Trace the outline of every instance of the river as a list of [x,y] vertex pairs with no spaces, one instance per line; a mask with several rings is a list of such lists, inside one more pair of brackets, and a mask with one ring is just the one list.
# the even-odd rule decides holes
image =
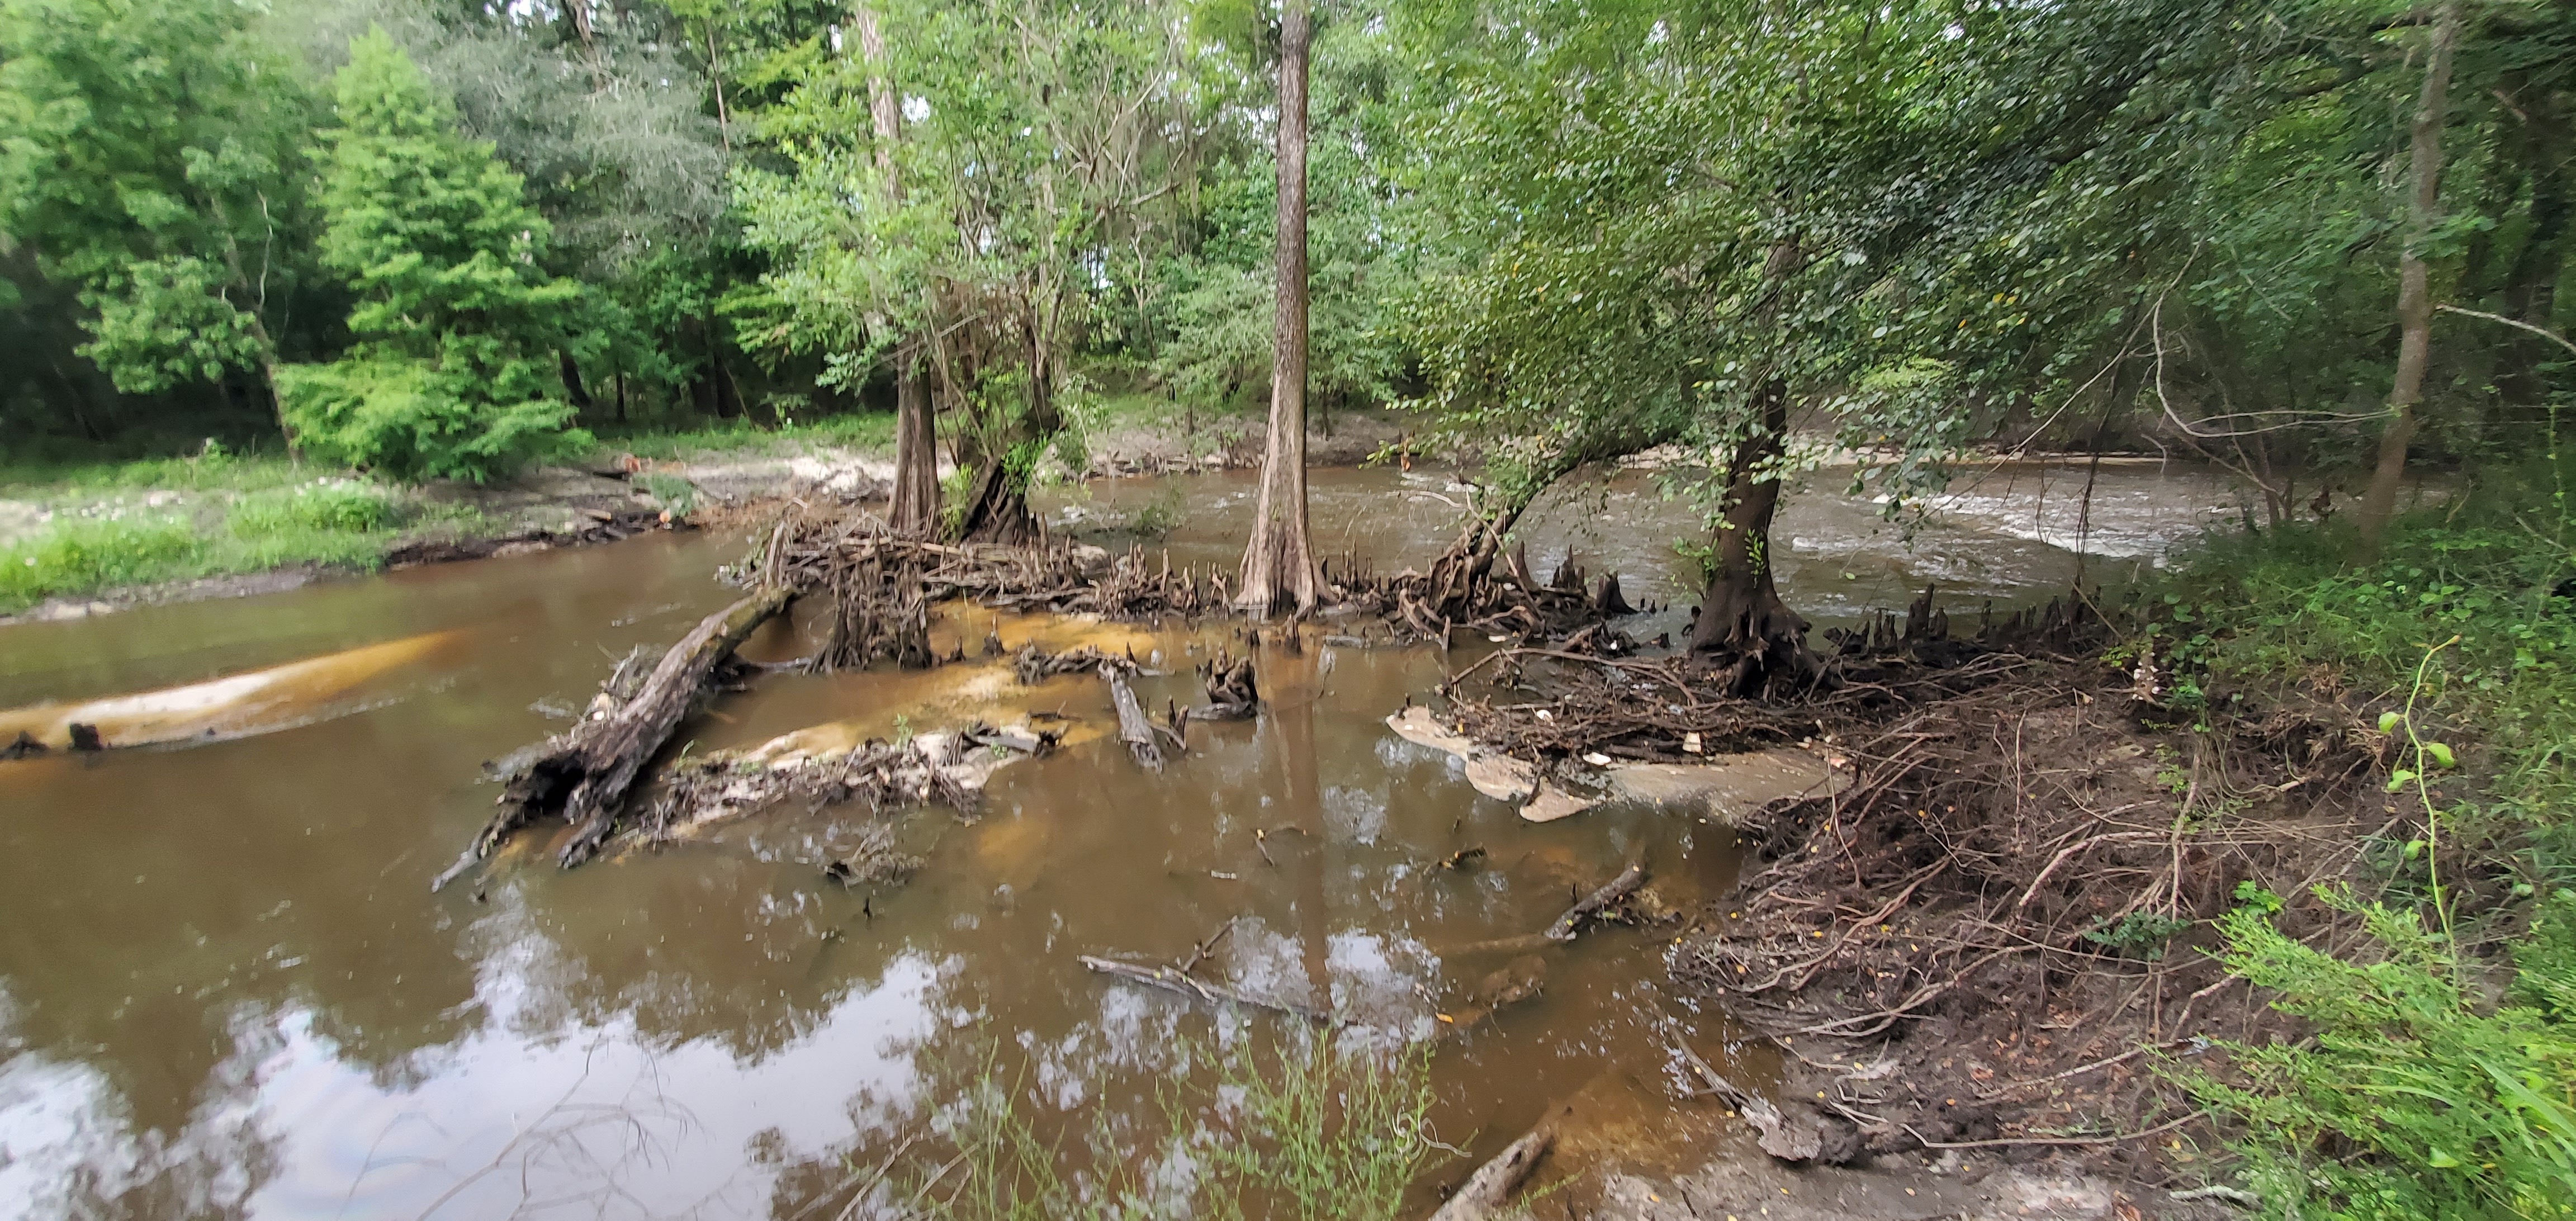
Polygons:
[[[743,540],[704,532],[398,572],[254,597],[0,628],[0,708],[58,705],[253,674],[214,694],[132,703],[173,745],[0,763],[0,1215],[35,1217],[797,1216],[876,1161],[978,1072],[1016,1090],[1049,1133],[1100,1132],[1152,1159],[1170,1084],[1210,1073],[1208,1047],[1278,1018],[1227,1016],[1087,973],[1077,954],[1174,961],[1235,920],[1203,970],[1248,992],[1329,1005],[1349,1023],[1338,1037],[1391,1043],[1437,1037],[1462,985],[1501,964],[1457,947],[1535,930],[1638,853],[1653,863],[1657,901],[1687,908],[1727,889],[1743,858],[1723,826],[1639,810],[1601,810],[1542,827],[1464,784],[1455,760],[1392,735],[1383,720],[1460,660],[1426,648],[1264,652],[1259,721],[1193,729],[1191,752],[1154,775],[1101,739],[1001,770],[972,821],[935,809],[900,817],[902,843],[926,862],[906,886],[846,892],[820,875],[875,815],[854,807],[762,814],[693,844],[560,872],[513,855],[480,886],[427,887],[491,810],[479,765],[562,728],[629,647],[666,644],[734,594],[711,577]],[[1790,603],[1823,624],[1899,606],[1929,580],[1952,609],[2030,604],[2074,579],[2115,581],[2237,510],[2237,494],[2208,472],[2113,461],[2082,511],[2083,467],[2005,464],[1964,476],[1928,522],[1897,524],[1823,472],[1784,505],[1774,551]],[[1766,1066],[1715,1014],[1667,988],[1655,939],[1615,928],[1550,953],[1543,994],[1438,1047],[1430,1135],[1482,1157],[1588,1083],[1655,1115],[1676,1037],[1757,1080]],[[744,745],[828,721],[883,734],[1038,708],[1097,725],[1109,711],[1097,680],[1069,676],[1026,690],[981,662],[914,673],[766,677],[682,732],[692,751]],[[1689,597],[1672,544],[1694,521],[1645,471],[1553,493],[1523,525],[1542,574],[1565,555],[1670,608],[1638,632],[1677,631]],[[1240,472],[1096,482],[1038,497],[1054,526],[1123,547],[1143,518],[1178,563],[1232,564],[1256,484]],[[1317,546],[1389,569],[1426,562],[1453,535],[1463,488],[1435,471],[1316,470]],[[1186,663],[1233,642],[1225,626],[1118,629],[966,611],[943,622],[942,639],[1107,639],[1172,675],[1139,684],[1148,706],[1191,694]],[[811,612],[754,638],[747,655],[782,660],[805,649]],[[1434,861],[1482,846],[1479,868],[1436,872]]]

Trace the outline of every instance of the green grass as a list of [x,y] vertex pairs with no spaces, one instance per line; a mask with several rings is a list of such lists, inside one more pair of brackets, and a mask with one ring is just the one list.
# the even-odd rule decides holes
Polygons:
[[198,562],[204,542],[187,522],[168,520],[75,520],[60,522],[38,536],[0,550],[0,611],[17,611],[51,596],[79,595],[114,586],[156,582],[188,574]]
[[191,514],[114,507],[89,515],[66,513],[32,536],[0,548],[0,613],[17,612],[51,597],[80,597],[115,588],[257,571],[308,563],[367,569],[377,565],[404,523],[402,508],[391,492],[352,481],[266,489],[210,500]]
[[1439,1149],[1422,1134],[1431,1099],[1427,1049],[1351,1050],[1320,1033],[1267,1046],[1246,1038],[1221,1053],[1191,1043],[1189,1058],[1215,1061],[1215,1080],[1176,1085],[1163,1099],[1163,1128],[1142,1140],[1120,1138],[1102,1110],[1077,1149],[1041,1134],[1033,1094],[1005,1086],[989,1058],[971,1079],[940,1092],[950,1100],[931,1120],[929,1139],[908,1144],[881,1172],[874,1190],[909,1215],[948,1221],[1054,1221],[1059,1218],[1124,1219],[1178,1215],[1222,1219],[1256,1217],[1322,1221],[1395,1221],[1407,1189]]
[[314,478],[317,470],[310,465],[298,466],[281,457],[236,456],[217,449],[199,456],[149,458],[130,461],[0,465],[0,497],[46,502],[155,491],[247,493],[291,486]]

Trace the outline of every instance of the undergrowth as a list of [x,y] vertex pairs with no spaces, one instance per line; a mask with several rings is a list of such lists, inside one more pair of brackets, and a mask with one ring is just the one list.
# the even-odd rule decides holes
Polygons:
[[2472,1004],[2461,982],[2470,965],[2413,914],[2322,890],[2328,904],[2362,919],[2374,952],[2365,962],[2337,958],[2280,933],[2261,904],[2242,906],[2221,921],[2228,970],[2278,994],[2273,1007],[2313,1024],[2314,1038],[2298,1043],[2232,1048],[2236,1081],[2201,1072],[2184,1077],[2197,1098],[2245,1121],[2244,1177],[2273,1216],[2319,1218],[2576,1218],[2576,892],[2559,892],[2513,956],[2518,970],[2504,1003],[2491,1007]]
[[2462,830],[2499,848],[2493,864],[2514,870],[2525,898],[2576,878],[2576,686],[2576,564],[2566,544],[2500,508],[2469,507],[2452,516],[2428,512],[2395,523],[2381,563],[2365,570],[2345,566],[2350,541],[2337,531],[2296,528],[2217,540],[2162,590],[2149,627],[2182,669],[2204,668],[2217,683],[2249,685],[2304,681],[2366,701],[2396,704],[2412,698],[2422,717],[2473,749],[2465,768],[2475,783],[2455,787]]
[[1195,1043],[1184,1049],[1191,1060],[1214,1059],[1214,1081],[1175,1085],[1162,1097],[1164,1130],[1158,1137],[1123,1139],[1100,1118],[1078,1143],[1047,1135],[1035,1096],[1008,1084],[988,1060],[931,1122],[932,1140],[907,1145],[886,1165],[848,1215],[899,1215],[951,1221],[1041,1221],[1164,1217],[1393,1221],[1407,1188],[1439,1148],[1421,1134],[1431,1098],[1427,1053],[1420,1049],[1382,1051],[1347,1047],[1322,1033],[1267,1048],[1247,1039],[1219,1051]]
[[[2272,924],[2279,899],[2255,894],[2219,923],[2223,962],[2309,1031],[2297,1041],[2229,1048],[2233,1072],[2179,1074],[2198,1099],[2246,1125],[2233,1147],[2266,1215],[2288,1218],[2576,1218],[2576,753],[2576,569],[2563,502],[2525,483],[2465,490],[2448,508],[2399,519],[2376,566],[2348,566],[2349,537],[2314,526],[2217,540],[2154,593],[2145,634],[2126,648],[2167,658],[2183,704],[2236,687],[2302,688],[2377,713],[2376,727],[2397,750],[2385,788],[2398,824],[2415,827],[2381,853],[2367,850],[2356,881],[2377,893],[2320,890],[2324,904],[2363,934],[2339,955],[2286,936]],[[2560,507],[2534,522],[2531,505]]]
[[36,533],[0,548],[0,613],[16,612],[51,597],[78,597],[114,588],[265,570],[300,562],[366,569],[377,565],[403,523],[400,505],[385,491],[353,481],[273,488],[220,498],[200,515],[119,508],[94,516],[64,513]]

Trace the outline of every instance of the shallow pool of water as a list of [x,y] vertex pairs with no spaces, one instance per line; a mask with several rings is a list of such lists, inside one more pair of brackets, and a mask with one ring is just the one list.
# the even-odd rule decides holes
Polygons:
[[[1281,1019],[1231,1018],[1090,974],[1078,954],[1172,961],[1235,919],[1202,970],[1247,992],[1332,1007],[1356,1040],[1433,1038],[1464,985],[1503,964],[1473,943],[1531,932],[1642,853],[1662,902],[1685,906],[1731,885],[1740,857],[1728,832],[1681,818],[1602,811],[1539,827],[1467,786],[1450,756],[1397,739],[1382,721],[1460,660],[1427,649],[1264,651],[1259,721],[1193,728],[1189,754],[1150,774],[1104,739],[1002,770],[972,821],[935,809],[902,816],[902,840],[927,863],[907,885],[864,894],[825,882],[820,866],[853,846],[866,809],[778,810],[681,847],[557,873],[525,843],[477,886],[426,887],[491,810],[479,764],[560,729],[628,647],[665,644],[734,595],[710,576],[740,540],[663,534],[605,547],[421,569],[254,598],[0,628],[0,707],[137,693],[435,633],[441,647],[321,686],[203,744],[0,763],[0,1214],[35,1216],[787,1216],[828,1197],[980,1065],[1016,1085],[1049,1131],[1088,1132],[1096,1119],[1149,1144],[1171,1079],[1207,1071],[1188,1044]],[[1653,938],[1615,928],[1549,952],[1544,992],[1436,1052],[1434,1134],[1482,1154],[1606,1071],[1653,1095],[1676,1033],[1725,1066],[1732,1032],[1666,990]],[[1899,604],[1928,579],[1966,599],[2031,600],[2073,579],[2063,512],[2082,471],[1993,472],[1907,541],[1869,505],[1810,490],[1782,514],[1782,574],[1792,602],[1822,622]],[[1077,675],[1025,690],[982,662],[918,673],[768,677],[684,730],[689,750],[742,746],[825,721],[930,729],[1003,708],[1106,719],[1102,684]],[[1670,544],[1693,520],[1643,473],[1553,495],[1526,524],[1532,559],[1627,572],[1630,596],[1687,601]],[[1460,489],[1438,474],[1321,470],[1314,481],[1319,546],[1390,568],[1427,562],[1452,535]],[[1158,501],[1173,506],[1175,563],[1232,564],[1253,483],[1237,473],[1097,484],[1041,500],[1058,523],[1107,530]],[[2106,467],[2089,528],[2103,551],[2138,563],[2233,502],[2209,476]],[[1236,640],[1217,627],[1118,630],[1163,676],[1138,685],[1149,707],[1193,694],[1189,663]],[[1094,630],[969,611],[941,628],[967,641]],[[806,648],[806,622],[767,628],[745,651],[782,659]],[[1470,845],[1486,849],[1480,869],[1436,873],[1431,863]]]

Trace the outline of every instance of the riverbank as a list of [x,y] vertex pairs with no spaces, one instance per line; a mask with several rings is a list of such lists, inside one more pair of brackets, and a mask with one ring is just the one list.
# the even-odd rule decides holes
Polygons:
[[[1856,772],[1847,790],[1770,807],[1739,824],[1755,854],[1732,889],[1698,912],[1666,957],[1676,984],[1708,998],[1778,1052],[1778,1107],[1827,1163],[1946,1157],[2041,1159],[2120,1193],[2058,1216],[2257,1204],[2268,1215],[2504,1215],[2576,1183],[2569,1109],[2514,1083],[2570,1080],[2576,1060],[2576,878],[2568,743],[2576,740],[2576,699],[2562,680],[2576,649],[2569,553],[2523,522],[2484,520],[2473,511],[2401,520],[2379,565],[2354,569],[2342,534],[2308,527],[2219,541],[2102,623],[1949,641],[1919,612],[1914,639],[1842,650],[1842,689],[1776,707],[1749,707],[1696,692],[1685,669],[1540,662],[1507,705],[1460,704],[1458,718],[1485,746],[1546,772],[1608,757],[1738,749],[1810,732]],[[1666,707],[1639,710],[1614,689],[1652,683]]]
[[[0,623],[85,617],[140,606],[275,592],[330,578],[422,563],[612,540],[649,525],[684,524],[697,509],[817,494],[880,500],[892,485],[891,417],[859,416],[770,430],[741,427],[614,436],[582,464],[536,468],[483,486],[446,480],[411,487],[273,458],[232,456],[217,450],[187,458],[0,472]],[[1258,438],[1229,416],[1186,429],[1160,415],[1133,409],[1106,416],[1077,453],[1079,469],[1055,461],[1040,477],[1055,482],[1258,466]],[[1319,466],[1359,464],[1401,440],[1408,419],[1396,412],[1345,412],[1310,435],[1310,461]]]

